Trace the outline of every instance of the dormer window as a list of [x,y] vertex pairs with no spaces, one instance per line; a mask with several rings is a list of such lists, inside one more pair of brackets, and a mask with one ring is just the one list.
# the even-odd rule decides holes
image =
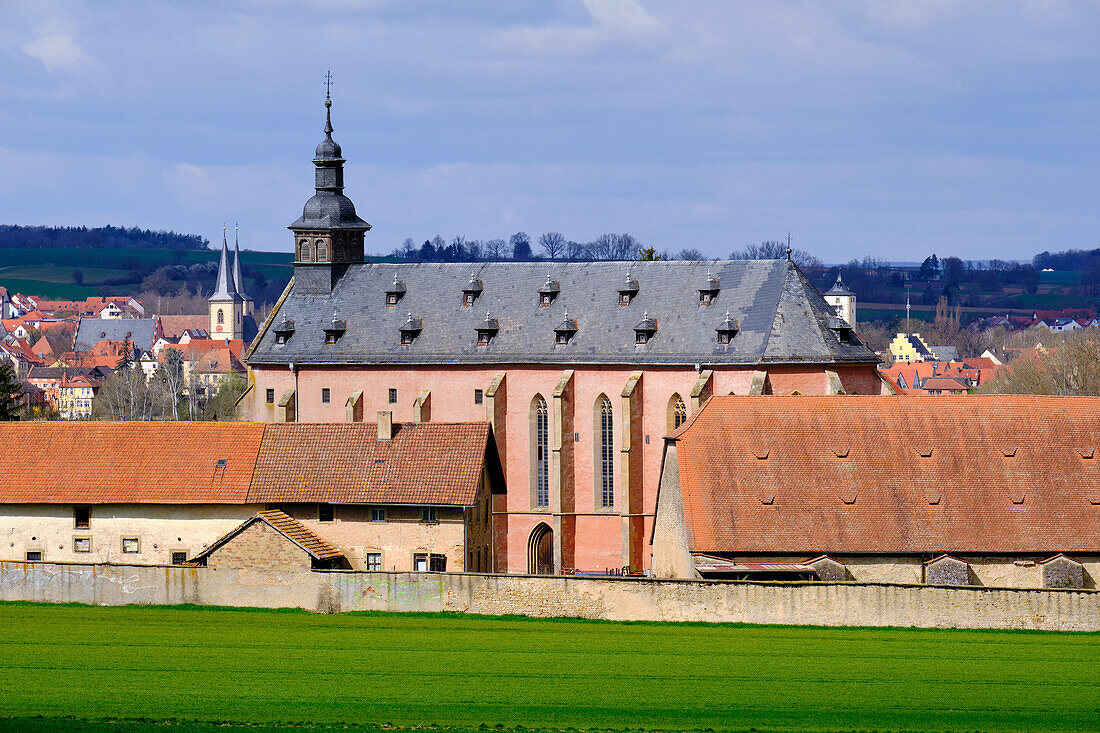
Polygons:
[[648,312],[645,312],[642,321],[637,324],[634,328],[636,336],[635,345],[645,345],[655,334],[657,330],[657,319],[649,317]]
[[334,311],[332,320],[324,327],[325,339],[325,344],[336,344],[346,330],[346,321],[338,318],[336,311]]
[[468,307],[473,306],[476,300],[483,290],[483,284],[480,279],[476,279],[473,273],[471,273],[470,280],[463,289],[463,306]]
[[391,307],[396,306],[407,291],[405,283],[399,280],[397,274],[395,273],[393,281],[386,291],[386,306]]
[[567,345],[578,330],[577,320],[569,318],[566,310],[563,320],[555,329],[555,341],[556,345]]
[[295,325],[293,320],[287,318],[285,312],[281,321],[278,326],[274,329],[275,337],[275,343],[278,345],[286,344],[289,339],[293,334],[295,330]]
[[732,340],[739,330],[739,321],[731,317],[730,312],[727,311],[724,321],[717,327],[717,343],[725,345],[731,344]]
[[560,285],[558,281],[552,280],[551,276],[548,274],[545,282],[539,291],[539,303],[540,307],[546,307],[551,305],[560,291]]
[[699,299],[700,305],[710,305],[716,298],[720,290],[720,282],[708,269],[706,282],[699,290]]
[[491,317],[491,314],[487,311],[485,319],[477,328],[477,345],[489,345],[499,330],[499,323],[497,319]]
[[838,339],[841,344],[859,344],[858,340],[854,335],[851,325],[841,318],[834,316],[828,316],[828,325]]
[[406,320],[400,328],[400,339],[402,345],[411,345],[419,335],[422,329],[422,319],[414,317],[410,311]]
[[629,305],[639,291],[639,284],[637,280],[631,277],[629,272],[626,277],[625,284],[618,289],[619,297],[619,305]]

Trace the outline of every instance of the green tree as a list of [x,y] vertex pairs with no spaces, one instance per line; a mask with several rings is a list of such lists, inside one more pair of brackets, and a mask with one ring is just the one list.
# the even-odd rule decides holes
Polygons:
[[652,246],[648,247],[640,247],[638,250],[638,261],[657,261],[661,260],[661,256],[656,253],[655,247]]
[[203,417],[208,420],[231,421],[236,419],[236,402],[244,392],[246,387],[244,380],[234,371],[220,378],[216,394],[207,402]]
[[2,364],[0,368],[0,421],[12,421],[20,419],[22,409],[19,396],[21,392],[21,384],[16,378],[14,370],[9,364]]
[[133,345],[127,338],[123,343],[120,349],[119,360],[114,369],[119,370],[132,367],[134,364],[132,352],[133,352]]

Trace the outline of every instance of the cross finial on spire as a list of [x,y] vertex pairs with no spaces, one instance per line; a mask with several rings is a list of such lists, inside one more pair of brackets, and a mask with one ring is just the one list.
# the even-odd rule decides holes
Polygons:
[[329,139],[331,139],[331,133],[333,132],[333,128],[331,124],[331,108],[332,104],[331,99],[331,83],[332,79],[331,70],[327,71],[325,76],[326,96],[325,104],[326,110],[326,123],[324,131]]
[[326,101],[330,101],[330,97],[332,77],[331,70],[328,70],[325,75],[324,79],[326,79],[324,83],[326,87]]

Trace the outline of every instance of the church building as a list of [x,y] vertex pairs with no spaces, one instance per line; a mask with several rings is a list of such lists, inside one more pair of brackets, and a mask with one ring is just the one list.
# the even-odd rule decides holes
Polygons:
[[649,536],[652,529],[664,436],[679,427],[712,394],[880,394],[886,389],[876,370],[878,359],[791,261],[653,262],[506,262],[397,264],[364,262],[364,235],[370,228],[344,193],[342,148],[333,140],[329,100],[323,138],[315,153],[315,192],[290,228],[293,234],[294,276],[245,356],[251,370],[250,387],[239,403],[241,419],[269,422],[369,421],[380,411],[392,411],[394,421],[488,421],[493,427],[508,491],[493,497],[494,570],[524,573],[644,572],[650,566]]
[[223,231],[223,243],[214,293],[209,297],[209,309],[210,321],[209,334],[212,339],[229,341],[242,340],[249,341],[255,337],[257,331],[254,316],[254,300],[245,293],[244,282],[241,272],[239,241],[235,241],[233,261],[230,268],[228,245]]

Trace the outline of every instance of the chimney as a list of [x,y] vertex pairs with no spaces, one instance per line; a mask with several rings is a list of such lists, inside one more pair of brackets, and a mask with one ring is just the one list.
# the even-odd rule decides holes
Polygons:
[[377,439],[380,441],[387,441],[391,439],[393,434],[392,411],[379,411],[377,422]]

